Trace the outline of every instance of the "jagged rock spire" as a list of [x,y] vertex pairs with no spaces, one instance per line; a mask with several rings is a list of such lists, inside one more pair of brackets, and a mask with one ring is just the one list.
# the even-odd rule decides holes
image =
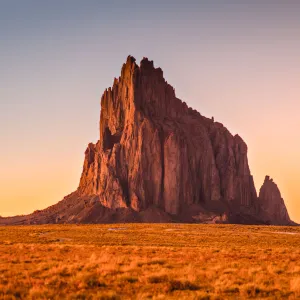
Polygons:
[[155,67],[153,62],[144,57],[138,66],[134,57],[128,56],[126,62],[122,67],[120,77],[114,79],[113,86],[105,90],[101,99],[100,128],[99,141],[95,144],[89,144],[85,154],[85,160],[79,186],[77,190],[55,205],[27,216],[19,216],[11,218],[0,218],[0,224],[23,224],[91,222],[99,223],[112,222],[208,222],[212,223],[223,222],[258,224],[293,224],[290,220],[283,200],[275,183],[267,175],[258,199],[247,158],[247,145],[239,135],[234,136],[220,123],[211,118],[206,118],[176,97],[174,88],[165,81],[162,69]]
[[223,212],[227,209],[255,214],[257,209],[257,198],[252,177],[248,165],[246,144],[238,135],[234,136],[221,124],[210,119],[204,117],[176,97],[174,88],[165,81],[162,70],[154,67],[154,62],[144,57],[138,67],[133,56],[128,56],[126,63],[123,65],[119,79],[114,81],[113,87],[105,91],[101,99],[100,139],[93,149],[95,161],[91,164],[85,163],[79,190],[82,195],[99,195],[101,203],[108,207],[128,207],[138,211],[144,210],[154,205],[173,215],[177,215],[189,205],[199,205],[216,208]]
[[260,190],[259,195],[259,199],[262,211],[263,217],[271,224],[284,224],[289,225],[291,222],[289,215],[286,208],[285,204],[278,187],[270,176],[266,176],[263,184]]

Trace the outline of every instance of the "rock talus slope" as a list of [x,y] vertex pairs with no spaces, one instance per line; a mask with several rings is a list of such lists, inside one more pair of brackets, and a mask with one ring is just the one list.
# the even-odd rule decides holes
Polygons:
[[[30,223],[101,222],[135,221],[140,222],[169,222],[173,221],[198,222],[229,222],[257,224],[264,223],[285,224],[290,221],[279,191],[268,182],[263,185],[258,199],[248,164],[246,144],[239,135],[233,136],[222,124],[203,116],[176,97],[173,87],[165,81],[162,69],[154,67],[153,62],[145,58],[137,65],[134,58],[129,56],[122,68],[120,77],[114,79],[113,86],[105,91],[101,99],[100,138],[96,144],[89,144],[85,153],[83,170],[78,190],[64,199],[55,206],[28,216],[26,221]],[[17,222],[22,223],[22,216]]]

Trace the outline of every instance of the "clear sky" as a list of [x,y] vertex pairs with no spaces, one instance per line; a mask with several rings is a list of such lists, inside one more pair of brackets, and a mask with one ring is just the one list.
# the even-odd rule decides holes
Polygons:
[[140,1],[62,0],[41,1],[25,0],[0,0],[0,6],[0,202],[0,215],[5,216],[26,213],[52,205],[77,188],[82,168],[85,148],[89,142],[95,142],[98,138],[100,107],[100,98],[104,89],[112,85],[113,78],[119,76],[121,65],[130,53],[139,60],[145,55],[163,69],[166,80],[174,86],[178,97],[203,114],[223,123],[233,134],[238,133],[248,143],[250,168],[258,191],[266,174],[270,175],[279,186],[291,217],[300,223],[300,16],[300,0],[199,1],[155,0]]

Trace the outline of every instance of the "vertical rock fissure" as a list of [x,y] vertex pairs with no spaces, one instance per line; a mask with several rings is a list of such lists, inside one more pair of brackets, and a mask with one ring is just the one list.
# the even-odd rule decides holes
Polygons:
[[163,209],[165,207],[164,198],[164,184],[165,170],[164,159],[165,161],[164,146],[164,142],[165,136],[164,138],[163,130],[160,130],[159,135],[160,142],[161,154],[161,181],[160,185],[161,185],[160,189],[161,193],[160,200],[161,198],[159,206]]

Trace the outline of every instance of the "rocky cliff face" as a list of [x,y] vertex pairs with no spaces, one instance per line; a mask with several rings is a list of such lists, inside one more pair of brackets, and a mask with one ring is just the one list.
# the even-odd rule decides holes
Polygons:
[[[113,81],[113,86],[105,91],[101,99],[100,138],[96,144],[89,144],[85,154],[85,160],[78,190],[66,198],[51,210],[51,219],[47,214],[49,222],[98,222],[122,220],[129,221],[165,221],[261,223],[266,221],[266,210],[273,222],[280,224],[288,218],[287,213],[275,214],[277,202],[286,208],[279,194],[271,188],[269,193],[269,184],[265,184],[258,199],[248,164],[246,143],[237,135],[233,136],[223,125],[201,115],[176,97],[174,88],[165,81],[162,70],[154,67],[153,62],[145,58],[137,65],[134,58],[129,56],[121,71],[121,76]],[[67,205],[70,209],[57,209]],[[72,214],[68,213],[73,206]]]
[[268,223],[273,224],[290,224],[291,222],[290,218],[280,192],[277,186],[269,176],[266,176],[263,184],[260,190],[259,195],[259,199],[263,216]]
[[113,87],[106,90],[101,100],[100,133],[100,139],[96,145],[91,144],[87,147],[83,173],[79,187],[80,195],[99,195],[100,201],[104,206],[111,208],[129,207],[136,211],[142,211],[153,205],[172,215],[177,215],[187,206],[196,204],[208,207],[218,208],[223,212],[228,208],[255,214],[258,203],[252,177],[248,166],[247,155],[247,146],[238,135],[232,136],[222,124],[213,121],[202,116],[176,97],[174,89],[165,81],[162,70],[154,68],[153,63],[144,57],[139,67],[133,57],[128,57],[127,62],[123,65],[121,76],[114,80]]

